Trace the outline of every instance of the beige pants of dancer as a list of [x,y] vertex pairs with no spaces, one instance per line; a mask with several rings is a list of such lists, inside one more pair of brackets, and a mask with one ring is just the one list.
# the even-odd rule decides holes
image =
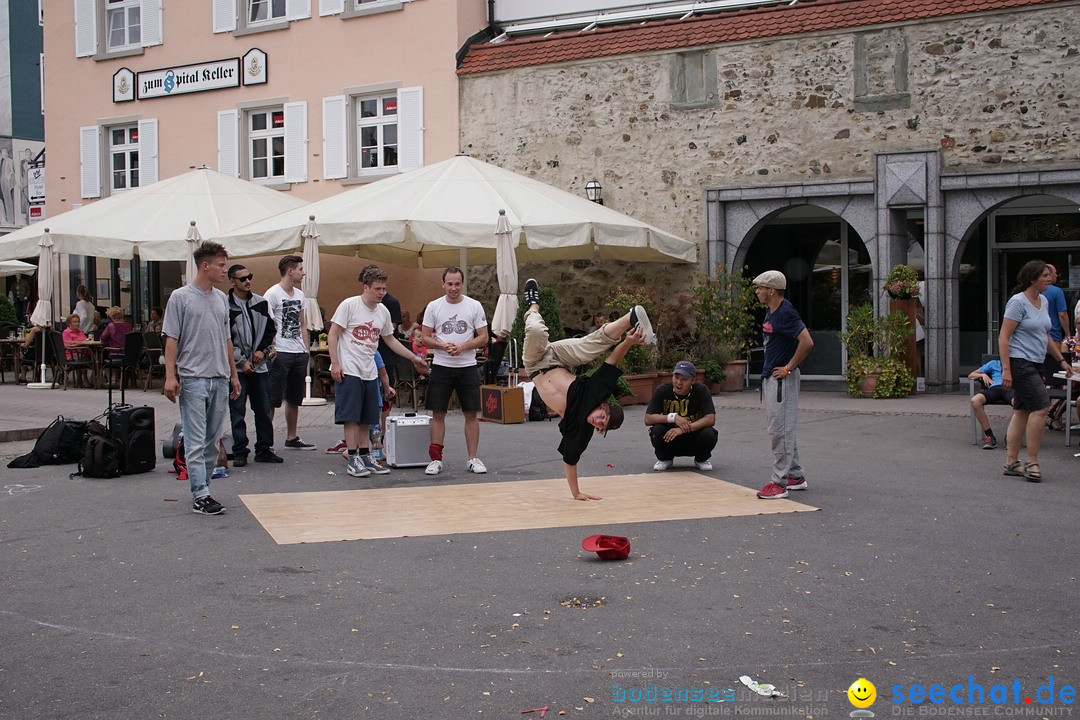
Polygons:
[[549,343],[548,330],[538,310],[529,309],[524,316],[525,329],[522,356],[526,374],[555,367],[562,367],[571,370],[580,366],[589,364],[594,360],[606,354],[609,349],[618,342],[620,338],[612,339],[605,334],[607,324],[582,338],[570,338]]

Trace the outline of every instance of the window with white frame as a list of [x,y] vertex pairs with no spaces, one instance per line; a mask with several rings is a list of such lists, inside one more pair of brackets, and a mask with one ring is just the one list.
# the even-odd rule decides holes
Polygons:
[[77,57],[139,52],[145,47],[162,43],[162,0],[74,0],[75,40]]
[[423,120],[422,87],[362,90],[346,95],[323,98],[323,140],[324,178],[372,178],[402,172],[419,167],[423,164]]
[[287,15],[286,12],[286,4],[285,0],[246,0],[248,6],[246,17],[248,23],[255,23],[285,19]]
[[221,173],[269,185],[307,181],[307,102],[300,101],[281,104],[222,111],[218,112],[218,169]]
[[311,0],[213,0],[213,29],[214,33],[234,32],[239,34],[280,29],[287,26],[289,22],[311,17]]
[[398,103],[396,91],[392,94],[369,97],[361,97],[356,99],[358,168],[361,173],[378,169],[398,168]]
[[258,182],[283,181],[285,176],[285,118],[283,106],[273,108],[254,110],[247,113],[247,129],[248,179]]
[[139,46],[141,42],[142,21],[141,16],[141,0],[106,0],[105,13],[105,22],[107,45],[107,51],[116,51]]
[[319,12],[320,16],[335,15],[340,15],[345,18],[367,14],[401,10],[406,2],[410,2],[413,0],[318,0],[319,6]]
[[110,187],[113,194],[129,189],[139,187],[139,133],[137,124],[108,127],[111,182]]
[[152,184],[158,180],[158,122],[156,118],[123,120],[79,128],[81,198],[97,198]]

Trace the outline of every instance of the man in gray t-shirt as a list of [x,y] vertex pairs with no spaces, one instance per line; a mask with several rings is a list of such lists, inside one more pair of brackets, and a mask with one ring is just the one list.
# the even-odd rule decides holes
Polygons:
[[228,400],[239,395],[240,385],[233,354],[226,296],[213,285],[226,280],[228,255],[222,245],[204,241],[194,253],[197,275],[185,286],[172,293],[165,311],[162,332],[166,337],[164,394],[173,402],[179,401],[189,484],[193,498],[193,512],[212,515],[223,513],[226,508],[209,496],[209,482],[217,457],[217,447],[228,411]]

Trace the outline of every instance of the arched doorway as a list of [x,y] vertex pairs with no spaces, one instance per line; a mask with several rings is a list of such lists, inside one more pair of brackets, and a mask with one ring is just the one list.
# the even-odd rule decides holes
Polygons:
[[959,282],[958,305],[960,370],[965,373],[979,365],[982,353],[997,353],[997,334],[1003,309],[1011,293],[1019,268],[1029,260],[1038,258],[1056,266],[1059,272],[1058,284],[1065,291],[1069,317],[1073,319],[1073,309],[1080,294],[1080,210],[1075,202],[1049,195],[1032,195],[1017,198],[1001,204],[981,218],[968,232],[956,272]]
[[831,211],[812,205],[797,205],[776,212],[760,222],[744,240],[741,265],[746,265],[751,276],[770,269],[782,269],[788,280],[787,297],[796,307],[815,341],[814,351],[803,364],[803,376],[809,379],[840,379],[844,372],[845,360],[840,336],[849,307],[872,300],[871,288],[872,276],[871,258],[863,241],[849,224]]

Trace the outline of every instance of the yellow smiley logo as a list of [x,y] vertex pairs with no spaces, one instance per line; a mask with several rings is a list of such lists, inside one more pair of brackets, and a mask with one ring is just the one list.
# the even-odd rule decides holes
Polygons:
[[859,678],[849,687],[847,692],[850,703],[857,708],[865,709],[872,705],[876,699],[876,688],[872,683],[864,678]]

